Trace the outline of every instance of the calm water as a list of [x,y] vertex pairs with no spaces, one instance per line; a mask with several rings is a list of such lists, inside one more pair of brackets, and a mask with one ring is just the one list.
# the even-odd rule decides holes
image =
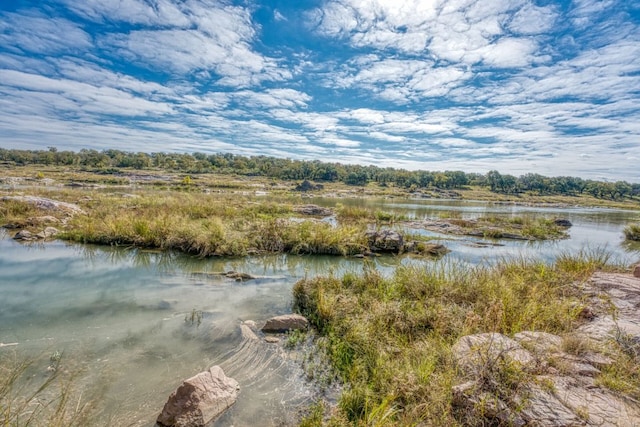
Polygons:
[[[263,321],[269,317],[291,311],[291,287],[300,278],[329,272],[360,271],[362,260],[338,257],[275,256],[237,259],[199,259],[183,255],[51,242],[44,244],[24,245],[14,241],[0,228],[0,342],[19,344],[0,348],[0,352],[38,355],[63,352],[63,361],[84,368],[82,380],[88,384],[106,384],[103,402],[106,409],[103,424],[151,426],[169,394],[183,380],[217,363],[241,384],[241,394],[236,404],[216,425],[250,426],[291,425],[298,410],[313,399],[313,389],[305,381],[299,364],[279,346],[261,342],[243,341],[238,330],[243,320]],[[581,208],[547,209],[451,201],[351,201],[326,199],[313,202],[330,206],[337,202],[372,205],[386,211],[395,211],[416,219],[437,217],[442,211],[455,210],[465,219],[485,215],[538,215],[567,218],[573,222],[570,239],[545,243],[499,241],[505,246],[477,247],[484,240],[446,236],[443,242],[453,251],[444,258],[470,263],[488,262],[497,257],[512,256],[542,257],[550,260],[559,253],[604,247],[620,261],[630,263],[640,259],[640,245],[624,245],[622,230],[629,222],[640,220],[640,212]],[[231,270],[241,271],[264,277],[258,280],[240,283],[213,275],[203,274]],[[409,258],[380,257],[374,261],[384,272],[401,263],[420,262]],[[194,310],[202,312],[202,323],[198,325],[185,320]],[[45,372],[47,363],[35,368]]]

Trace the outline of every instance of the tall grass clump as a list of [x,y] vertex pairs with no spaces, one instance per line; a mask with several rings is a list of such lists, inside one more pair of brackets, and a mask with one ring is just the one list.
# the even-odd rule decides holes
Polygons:
[[76,373],[63,369],[60,355],[36,358],[22,357],[14,353],[8,354],[0,354],[0,426],[68,427],[94,425],[98,414],[93,393],[84,394],[77,388]]
[[301,280],[293,287],[295,309],[307,316],[326,342],[327,353],[331,364],[346,386],[330,425],[464,425],[465,421],[453,410],[451,389],[459,377],[451,352],[451,346],[464,335],[486,332],[496,332],[509,335],[526,330],[544,331],[558,334],[569,331],[580,322],[579,313],[583,306],[582,295],[575,285],[596,268],[597,262],[569,262],[569,256],[562,262],[552,264],[524,259],[499,261],[495,265],[472,267],[442,263],[425,267],[401,266],[389,277],[366,265],[360,274],[348,273],[341,277],[332,276]]
[[627,240],[640,241],[640,224],[632,224],[625,227],[624,232],[625,237]]

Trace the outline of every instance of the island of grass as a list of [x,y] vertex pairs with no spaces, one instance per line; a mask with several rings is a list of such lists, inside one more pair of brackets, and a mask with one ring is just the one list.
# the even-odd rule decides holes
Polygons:
[[460,235],[498,239],[531,240],[555,240],[569,237],[567,230],[573,225],[568,220],[560,218],[530,217],[508,217],[490,216],[473,219],[447,218],[429,219],[418,221],[409,221],[405,223],[409,227],[447,234]]

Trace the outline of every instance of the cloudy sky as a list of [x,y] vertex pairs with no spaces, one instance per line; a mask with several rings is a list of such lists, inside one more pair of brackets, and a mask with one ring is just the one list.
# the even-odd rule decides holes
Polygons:
[[640,0],[228,0],[0,0],[0,148],[120,149],[134,151],[226,152],[432,170],[458,170],[483,173],[493,169],[517,175],[529,172],[640,182]]

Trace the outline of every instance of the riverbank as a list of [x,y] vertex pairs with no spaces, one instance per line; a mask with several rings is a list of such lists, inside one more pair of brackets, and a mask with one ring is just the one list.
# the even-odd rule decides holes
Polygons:
[[[287,182],[267,182],[263,179],[222,177],[214,175],[184,176],[134,171],[106,175],[79,170],[56,168],[38,171],[33,177],[23,176],[29,171],[14,167],[1,179],[4,186],[0,193],[4,195],[0,207],[0,224],[17,231],[24,230],[34,236],[51,237],[52,230],[45,232],[46,226],[55,229],[57,238],[78,242],[175,250],[200,256],[241,256],[275,253],[363,256],[379,253],[410,253],[440,257],[446,252],[441,243],[429,243],[432,238],[421,233],[406,232],[411,228],[424,229],[449,234],[493,238],[540,240],[564,238],[571,223],[556,217],[529,218],[496,216],[462,219],[458,217],[408,218],[373,207],[336,204],[332,209],[306,203],[313,195]],[[335,185],[312,190],[329,198],[353,196],[365,199],[379,194],[367,187],[345,189]],[[388,187],[380,189],[386,198],[410,197],[414,195]],[[30,197],[51,200],[50,206],[29,202]],[[379,233],[393,230],[396,234],[381,241]],[[60,209],[60,203],[66,204],[68,208]],[[450,226],[445,229],[439,226],[444,223]]]
[[[530,261],[505,261],[491,267],[461,268],[398,268],[391,277],[385,277],[372,269],[360,275],[328,276],[299,281],[294,288],[296,309],[307,316],[321,335],[318,344],[325,352],[330,364],[345,384],[345,389],[336,408],[331,411],[329,425],[424,425],[477,426],[490,424],[601,425],[631,426],[640,420],[639,394],[640,386],[640,318],[625,308],[628,304],[624,300],[640,302],[640,280],[627,275],[604,275],[613,285],[604,285],[598,272],[618,269],[607,264],[603,253],[562,257],[553,265]],[[307,418],[305,426],[326,425],[317,409]],[[615,329],[623,320],[613,315],[616,311],[632,317],[623,321],[636,326],[630,329]],[[622,298],[614,284],[627,280],[627,298]],[[555,424],[560,419],[569,420],[569,424]],[[569,395],[582,397],[567,401]]]

